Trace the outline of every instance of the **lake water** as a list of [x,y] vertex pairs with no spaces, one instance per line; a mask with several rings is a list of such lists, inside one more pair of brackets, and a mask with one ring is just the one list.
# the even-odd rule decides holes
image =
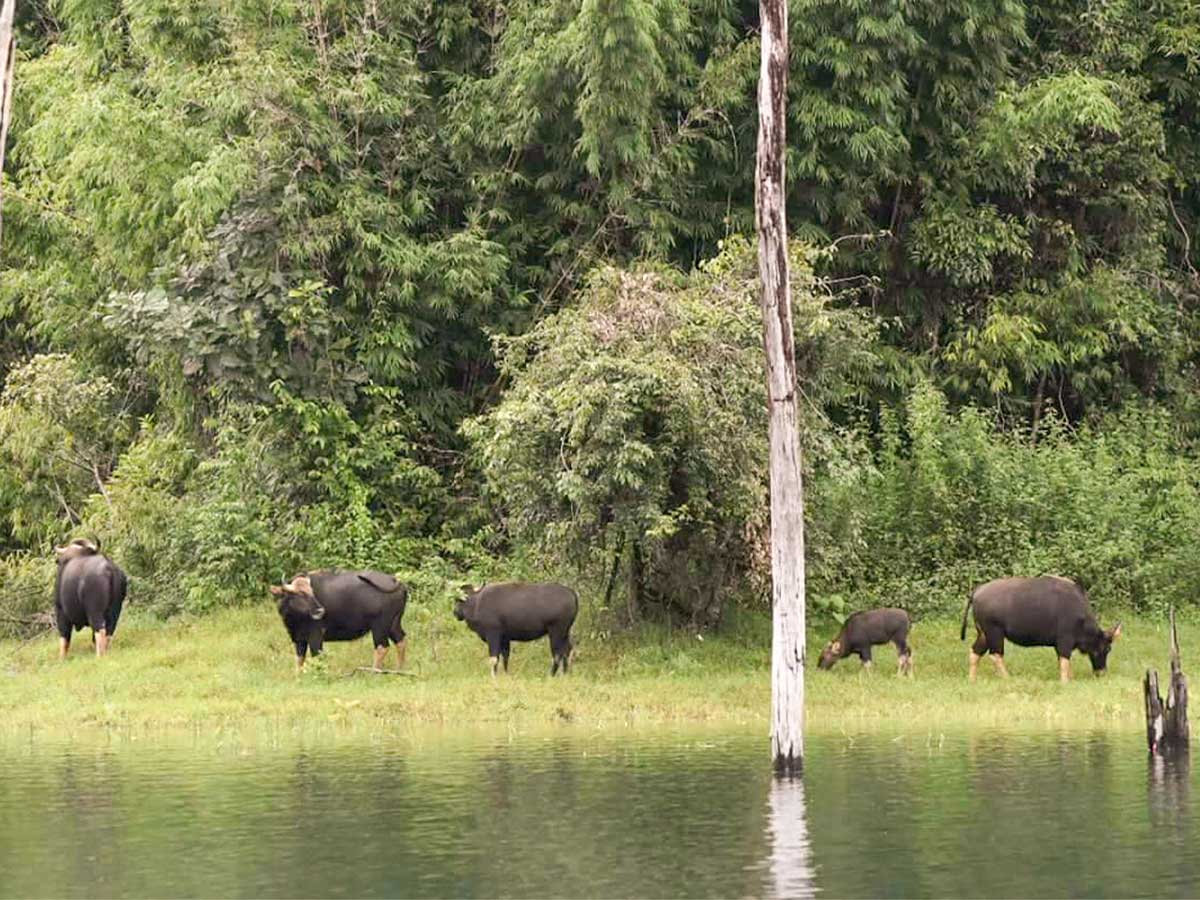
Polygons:
[[70,743],[0,739],[0,897],[189,896],[284,897],[608,897],[1195,896],[1200,894],[1200,845],[1193,816],[1192,777],[1184,766],[1151,767],[1138,735],[822,735],[811,738],[804,781],[778,782],[769,775],[762,734],[664,730],[597,735],[568,729],[536,737],[432,735],[394,742],[355,738],[244,742],[211,738]]

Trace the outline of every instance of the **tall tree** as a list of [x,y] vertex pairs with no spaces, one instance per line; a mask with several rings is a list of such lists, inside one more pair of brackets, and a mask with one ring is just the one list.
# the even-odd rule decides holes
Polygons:
[[785,207],[786,100],[788,61],[787,0],[760,0],[761,58],[758,95],[759,117],[756,169],[756,216],[758,232],[764,344],[769,404],[769,455],[773,618],[771,742],[774,765],[779,774],[797,774],[801,770],[803,750],[805,618],[803,506],[796,400],[796,378]]
[[[12,86],[15,50],[13,27],[15,12],[15,0],[3,0],[3,4],[0,8],[0,178],[2,178],[7,132],[11,111]],[[0,209],[0,232],[2,232],[2,209]],[[2,200],[2,184],[0,184],[0,200]]]

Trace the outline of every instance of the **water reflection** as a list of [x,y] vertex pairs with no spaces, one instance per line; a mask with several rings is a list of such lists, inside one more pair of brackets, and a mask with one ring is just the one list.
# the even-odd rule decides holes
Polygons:
[[474,735],[391,744],[357,740],[275,742],[256,747],[126,744],[0,747],[0,897],[162,896],[655,897],[1200,896],[1200,839],[1192,816],[1191,773],[1187,758],[1147,761],[1141,734],[813,735],[803,780],[773,778],[757,732],[592,732],[566,728],[547,735],[510,739]]
[[770,849],[771,896],[778,898],[811,898],[817,894],[812,864],[806,817],[804,784],[800,777],[776,777],[771,780],[767,829]]
[[1151,753],[1148,764],[1148,794],[1151,825],[1156,829],[1164,829],[1164,835],[1168,830],[1184,828],[1189,822],[1191,805],[1190,798],[1190,755],[1185,749],[1165,755]]

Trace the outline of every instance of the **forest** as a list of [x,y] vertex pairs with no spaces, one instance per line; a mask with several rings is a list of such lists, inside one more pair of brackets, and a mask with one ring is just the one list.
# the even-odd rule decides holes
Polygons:
[[[701,631],[719,626],[732,606],[767,609],[766,408],[753,236],[758,4],[749,0],[30,0],[18,3],[14,109],[3,176],[0,301],[0,635],[27,633],[49,609],[55,543],[93,533],[131,577],[130,602],[164,616],[265,602],[267,584],[317,566],[370,566],[405,575],[417,604],[447,605],[460,583],[548,570],[581,585],[591,615],[614,627],[648,620]],[[1057,572],[1080,580],[1099,607],[1154,612],[1200,599],[1200,7],[1194,0],[795,0],[791,4],[788,191],[807,518],[809,608],[819,616],[900,600],[916,615],[957,612],[973,585],[1000,575]]]

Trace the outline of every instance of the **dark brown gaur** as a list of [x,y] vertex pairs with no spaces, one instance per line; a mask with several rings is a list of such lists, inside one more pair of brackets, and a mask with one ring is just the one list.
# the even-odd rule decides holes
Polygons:
[[343,572],[318,571],[296,576],[292,581],[269,587],[276,599],[278,610],[295,647],[297,670],[302,669],[307,655],[320,655],[325,641],[353,641],[370,632],[374,643],[373,669],[381,670],[390,643],[395,646],[397,670],[403,667],[406,654],[406,634],[401,624],[409,591],[394,575],[370,570]]
[[110,559],[100,554],[100,539],[77,538],[63,546],[55,548],[56,574],[54,593],[54,609],[56,626],[59,634],[59,656],[61,660],[68,655],[73,631],[90,626],[97,657],[105,655],[115,632],[127,590],[127,579],[123,571]]
[[960,639],[965,641],[968,617],[973,608],[977,635],[970,652],[968,678],[975,681],[979,658],[990,653],[998,673],[1005,678],[1009,675],[1003,659],[1005,639],[1020,646],[1045,646],[1055,648],[1059,661],[1060,681],[1070,680],[1070,656],[1076,649],[1086,653],[1091,661],[1095,675],[1102,675],[1106,671],[1107,658],[1113,643],[1121,634],[1121,624],[1105,631],[1101,628],[1083,588],[1075,582],[1061,576],[1050,575],[1037,577],[1017,577],[997,579],[978,587],[968,600],[963,615]]
[[501,661],[507,673],[512,642],[532,641],[548,636],[552,658],[551,677],[560,672],[567,674],[573,653],[570,631],[578,613],[580,599],[574,590],[561,584],[512,582],[488,585],[478,588],[467,586],[464,590],[465,596],[453,605],[453,615],[462,621],[488,645],[491,673],[494,678]]
[[898,675],[913,675],[913,651],[906,639],[912,624],[906,610],[890,607],[857,612],[851,615],[843,624],[836,637],[825,646],[818,660],[818,668],[825,670],[830,669],[838,660],[857,653],[864,667],[870,667],[872,659],[872,646],[891,642],[896,646],[898,654]]

